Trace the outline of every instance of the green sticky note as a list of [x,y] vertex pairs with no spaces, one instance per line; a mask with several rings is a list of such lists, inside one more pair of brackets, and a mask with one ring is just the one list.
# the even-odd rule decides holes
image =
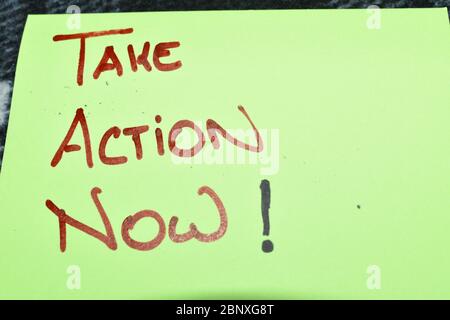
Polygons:
[[449,135],[450,103],[450,47],[447,11],[443,9],[319,10],[138,13],[28,16],[20,50],[0,184],[0,298],[60,298],[207,299],[212,298],[339,299],[450,298],[450,142]]

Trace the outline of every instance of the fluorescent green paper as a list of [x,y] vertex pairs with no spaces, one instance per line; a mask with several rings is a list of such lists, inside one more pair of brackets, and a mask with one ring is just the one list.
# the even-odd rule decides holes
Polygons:
[[[366,27],[371,13],[364,10],[337,10],[89,14],[81,14],[81,29],[67,29],[67,15],[29,15],[20,49],[3,165],[0,177],[0,298],[123,298],[144,299],[273,298],[296,299],[345,298],[450,298],[450,63],[450,42],[446,9],[382,10],[379,30]],[[130,248],[121,237],[121,224],[126,217],[144,209],[157,211],[163,219],[167,230],[171,216],[179,216],[178,232],[186,232],[193,221],[203,233],[216,231],[220,220],[211,198],[196,194],[199,186],[210,186],[222,200],[228,216],[228,229],[222,238],[208,244],[194,240],[175,244],[167,235],[159,246],[147,252]],[[226,129],[252,129],[238,108],[242,104],[263,137],[269,160],[208,164],[200,158],[212,150],[204,125],[211,118]],[[67,250],[60,252],[58,219],[44,204],[48,198],[73,217],[103,233],[105,229],[89,194],[94,186],[103,190],[99,197],[110,220],[119,248],[111,250],[97,239],[67,225]],[[205,148],[189,164],[176,163],[167,146],[167,134],[174,123],[185,118],[194,121],[206,134]],[[141,136],[144,157],[137,161],[131,137],[111,138],[107,150],[110,155],[127,155],[128,163],[108,166],[99,160],[98,147],[103,133],[112,126],[123,128],[149,124],[149,131]],[[65,136],[78,108],[83,108],[92,141],[93,168],[87,168],[81,127],[77,126],[71,144],[81,144],[81,151],[65,153],[56,168],[49,164]],[[87,39],[83,86],[76,84],[79,40],[53,41],[54,35],[131,28],[133,33]],[[153,66],[152,55],[156,43],[178,40],[181,45],[160,61],[182,61],[182,68],[163,73]],[[107,45],[113,47],[124,68],[119,78],[114,70],[102,72],[97,80],[92,75]],[[270,236],[263,236],[260,182],[264,179],[271,181]],[[139,65],[136,73],[131,70],[127,50],[130,43],[138,56],[145,41],[150,41],[151,73]],[[157,222],[144,218],[130,234],[138,241],[151,240],[157,233]],[[158,155],[153,131],[159,126],[164,136],[165,155]],[[73,268],[79,270],[79,289],[68,286]],[[266,239],[273,241],[274,251],[264,254],[260,244]],[[220,137],[220,150],[238,149]],[[378,286],[371,288],[373,267],[378,271]],[[162,115],[161,124],[155,124],[155,115]]]

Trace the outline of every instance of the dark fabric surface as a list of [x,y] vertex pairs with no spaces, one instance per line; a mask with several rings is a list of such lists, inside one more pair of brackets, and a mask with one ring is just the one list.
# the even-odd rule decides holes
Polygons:
[[98,12],[162,11],[185,10],[228,10],[265,9],[299,9],[350,8],[366,8],[370,5],[377,5],[382,8],[423,7],[450,7],[450,0],[376,1],[353,0],[341,1],[334,0],[322,1],[266,0],[233,1],[229,0],[186,0],[182,1],[166,0],[138,0],[134,1],[126,0],[113,0],[73,1],[51,0],[44,1],[0,0],[0,40],[2,51],[0,62],[0,165],[2,160],[9,108],[18,51],[23,28],[28,14],[57,13],[65,13],[68,6],[73,5],[79,6],[82,13]]

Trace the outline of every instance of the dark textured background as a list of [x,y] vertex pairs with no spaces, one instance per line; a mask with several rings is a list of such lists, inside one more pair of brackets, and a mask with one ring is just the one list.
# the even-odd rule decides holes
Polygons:
[[68,6],[75,5],[80,7],[81,13],[96,12],[116,12],[194,10],[210,10],[283,9],[306,9],[345,8],[366,8],[370,5],[377,5],[382,8],[439,7],[450,7],[450,0],[420,0],[374,1],[355,0],[339,1],[335,0],[321,1],[267,0],[243,0],[239,1],[223,0],[186,0],[182,1],[166,0],[138,0],[134,1],[122,0],[65,1],[59,0],[36,1],[12,0],[0,0],[0,40],[2,51],[0,62],[0,168],[2,160],[9,108],[17,57],[21,37],[25,21],[28,14],[58,13],[65,13]]

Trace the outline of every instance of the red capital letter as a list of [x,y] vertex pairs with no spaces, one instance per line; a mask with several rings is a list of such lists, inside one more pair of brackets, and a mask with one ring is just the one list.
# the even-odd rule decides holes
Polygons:
[[[144,210],[126,218],[123,222],[122,227],[122,237],[128,246],[137,250],[146,251],[151,250],[157,247],[163,240],[165,236],[166,231],[165,224],[161,216],[157,212],[149,210]],[[152,218],[156,220],[159,226],[159,230],[158,233],[154,239],[147,242],[143,242],[137,241],[131,238],[129,233],[134,227],[137,222],[146,217]]]
[[104,134],[99,145],[99,156],[101,161],[105,164],[111,165],[115,165],[122,164],[127,162],[127,157],[123,156],[110,157],[106,155],[106,146],[111,136],[112,136],[117,139],[120,135],[121,131],[118,127],[115,126],[107,130]]
[[47,208],[57,216],[59,221],[60,239],[60,249],[63,253],[66,249],[66,224],[73,226],[73,227],[94,237],[101,241],[109,248],[113,250],[117,250],[117,245],[114,233],[107,215],[98,198],[98,196],[101,192],[100,188],[95,187],[91,191],[91,196],[101,217],[101,218],[106,230],[106,235],[82,223],[66,214],[64,210],[57,207],[51,200],[47,200],[46,203]]
[[240,148],[250,151],[258,153],[262,151],[264,146],[263,141],[260,135],[258,130],[249,116],[243,106],[238,106],[239,111],[243,114],[250,123],[253,129],[257,143],[258,144],[254,146],[245,143],[232,136],[222,127],[215,121],[209,118],[206,123],[207,127],[208,134],[210,138],[211,144],[212,142],[214,148],[217,149],[220,147],[220,142],[218,141],[216,131],[224,138],[233,144]]
[[[199,127],[193,122],[189,120],[180,120],[173,125],[169,133],[169,138],[168,142],[169,150],[175,155],[182,157],[192,157],[196,155],[204,147],[205,143],[205,138],[203,133]],[[183,129],[184,128],[191,128],[196,133],[198,141],[192,148],[188,149],[181,149],[176,146],[176,139]]]
[[150,43],[149,42],[145,42],[142,51],[142,53],[136,58],[133,47],[130,43],[127,48],[130,61],[130,63],[132,71],[136,72],[137,70],[137,64],[140,64],[144,66],[144,67],[147,71],[151,71],[153,69],[152,68],[148,60],[149,51],[150,47]]
[[148,125],[143,125],[145,126],[132,127],[123,129],[123,134],[127,136],[131,135],[135,146],[136,156],[138,160],[142,159],[143,154],[141,141],[140,136],[141,134],[146,132],[150,129]]
[[179,219],[177,216],[173,216],[170,220],[169,225],[169,238],[173,241],[177,243],[184,242],[189,240],[195,237],[198,241],[203,242],[212,242],[220,239],[225,233],[227,229],[228,224],[226,211],[222,202],[218,195],[211,188],[207,186],[203,186],[198,189],[198,194],[202,195],[206,193],[213,201],[219,213],[220,223],[218,228],[215,232],[208,234],[203,233],[199,231],[195,223],[191,223],[188,231],[182,234],[177,234],[176,229],[177,224]]
[[178,60],[172,63],[164,63],[160,62],[160,58],[170,56],[170,52],[168,49],[172,48],[176,48],[180,46],[180,42],[164,42],[166,43],[161,43],[157,44],[154,50],[153,57],[153,62],[157,69],[161,71],[170,71],[175,70],[181,67],[183,63],[179,60]]
[[85,52],[86,40],[87,38],[119,34],[128,34],[133,32],[133,28],[129,28],[125,29],[121,29],[100,31],[81,33],[62,35],[56,35],[53,37],[53,41],[59,41],[76,39],[80,39],[80,45],[78,65],[77,76],[77,83],[80,87],[83,83],[83,78],[85,59]]
[[81,149],[80,145],[74,144],[69,144],[69,142],[72,137],[76,127],[78,123],[80,123],[82,130],[85,145],[86,157],[87,164],[89,168],[93,167],[92,155],[90,138],[87,124],[82,107],[76,110],[76,114],[70,127],[68,131],[60,146],[56,152],[51,162],[51,166],[54,167],[58,164],[61,159],[64,152],[78,151]]
[[[123,69],[119,59],[118,58],[114,51],[114,50],[113,46],[109,46],[105,48],[103,56],[93,74],[94,79],[98,79],[101,73],[105,71],[112,70],[116,69],[117,76],[121,76],[123,73]],[[107,62],[111,59],[111,63]]]

